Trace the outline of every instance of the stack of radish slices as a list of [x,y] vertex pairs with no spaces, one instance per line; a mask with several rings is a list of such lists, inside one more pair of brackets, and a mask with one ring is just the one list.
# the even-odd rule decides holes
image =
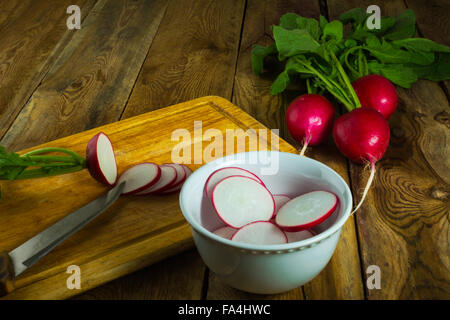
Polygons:
[[217,235],[233,241],[263,245],[295,242],[313,237],[316,233],[310,229],[326,220],[335,210],[338,204],[338,199],[336,195],[327,191],[314,191],[292,198],[288,195],[272,194],[267,188],[261,179],[253,173],[239,167],[225,167],[217,170],[210,175],[206,182],[204,190],[207,201],[211,201],[214,210],[225,225],[213,232]]
[[112,144],[110,140],[105,134],[101,132],[92,138],[88,144],[86,155],[89,171],[92,177],[104,184],[111,186],[125,182],[123,195],[139,195],[162,194],[168,194],[178,192],[187,178],[193,172],[186,165],[171,163],[160,165],[153,163],[142,163],[134,166],[125,171],[119,178],[116,161]]

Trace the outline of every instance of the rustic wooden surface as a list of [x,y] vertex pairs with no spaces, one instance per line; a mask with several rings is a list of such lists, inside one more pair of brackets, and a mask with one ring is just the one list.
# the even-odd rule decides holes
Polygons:
[[[270,42],[270,25],[276,24],[283,13],[292,12],[317,18],[319,14],[334,18],[349,8],[378,4],[384,13],[396,14],[408,7],[416,11],[418,34],[448,45],[450,32],[447,0],[344,1],[244,0],[129,1],[95,0],[53,1],[36,0],[20,1],[2,1],[0,5],[0,143],[13,150],[18,150],[180,102],[207,95],[217,95],[230,100],[268,127],[280,129],[281,136],[292,143],[283,121],[286,106],[302,90],[291,90],[279,96],[272,96],[267,92],[272,78],[258,78],[251,74],[249,57],[252,44]],[[273,299],[450,299],[450,263],[449,218],[450,182],[448,81],[441,83],[420,81],[408,90],[399,89],[399,109],[390,120],[392,139],[385,158],[377,164],[377,178],[366,202],[354,219],[346,223],[337,249],[330,263],[319,276],[303,287],[282,295],[270,296],[249,295],[225,286],[207,270],[194,249],[82,294],[77,299],[240,299],[262,298]],[[359,194],[368,173],[361,167],[350,163],[340,156],[331,139],[322,146],[309,149],[308,155],[333,167],[350,185],[355,195]],[[82,10],[82,29],[68,32],[65,23],[68,4],[79,4]],[[369,290],[366,286],[366,268],[377,264],[381,269],[381,290]]]

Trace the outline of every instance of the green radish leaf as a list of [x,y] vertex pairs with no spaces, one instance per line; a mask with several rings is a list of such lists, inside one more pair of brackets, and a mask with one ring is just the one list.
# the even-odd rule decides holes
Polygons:
[[450,47],[443,45],[437,43],[431,40],[423,38],[408,38],[410,39],[405,39],[392,41],[392,45],[395,47],[403,47],[407,49],[412,49],[419,50],[427,52],[445,52],[450,53]]
[[282,73],[278,75],[278,76],[275,80],[271,86],[270,91],[272,95],[276,95],[282,92],[286,89],[290,82],[289,76],[287,72],[288,71],[283,71]]
[[319,22],[320,27],[322,30],[322,32],[326,24],[328,24],[328,21],[324,16],[320,15]]
[[315,19],[311,18],[298,17],[296,21],[299,29],[303,29],[308,31],[311,36],[316,40],[318,40],[321,34],[321,30],[319,26],[319,22]]
[[433,63],[425,66],[415,65],[412,64],[407,66],[410,68],[416,73],[418,77],[429,80],[436,81],[450,80],[450,53],[438,53]]
[[370,54],[376,58],[381,62],[387,64],[399,64],[412,63],[422,65],[428,65],[434,61],[434,54],[431,52],[426,52],[414,50],[412,49],[408,50],[404,50],[394,47],[389,43],[383,40],[380,47],[372,47],[375,42],[372,43],[370,47],[368,45],[366,48],[370,53]]
[[384,38],[388,40],[399,40],[407,38],[410,38],[414,36],[416,32],[415,26],[416,20],[414,12],[410,9],[406,9],[403,13],[396,17],[396,22],[393,27],[388,30],[384,35]]
[[357,45],[357,42],[353,39],[347,39],[344,44],[346,48],[351,48]]
[[354,22],[357,25],[361,25],[364,21],[365,20],[367,15],[365,11],[361,8],[355,8],[343,13],[339,16],[339,20],[344,24],[346,24],[350,22]]
[[281,27],[288,30],[298,29],[297,18],[301,17],[297,14],[293,13],[285,13],[280,19],[280,27]]
[[276,48],[275,44],[271,44],[270,46],[266,47],[258,45],[254,45],[252,52],[251,60],[252,62],[252,70],[255,75],[259,75],[262,73],[264,65],[264,59],[268,56],[276,53]]
[[419,79],[416,73],[413,69],[401,64],[381,64],[377,62],[372,61],[368,63],[369,71],[372,73],[381,75],[385,77],[395,84],[405,88],[410,88],[411,85]]
[[276,45],[279,55],[279,59],[282,60],[295,55],[309,52],[313,52],[320,47],[319,43],[311,37],[308,31],[296,29],[292,30],[287,30],[283,28],[278,26],[273,26],[273,32]]
[[340,21],[336,20],[335,20],[333,21],[332,21],[326,25],[325,26],[323,30],[323,34],[322,38],[326,40],[326,39],[331,37],[331,38],[336,40],[336,42],[338,42],[342,40],[343,36],[343,25]]

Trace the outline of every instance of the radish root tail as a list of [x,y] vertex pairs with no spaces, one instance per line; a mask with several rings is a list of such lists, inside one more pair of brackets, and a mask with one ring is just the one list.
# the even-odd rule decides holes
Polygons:
[[367,195],[371,185],[374,179],[375,174],[376,170],[375,166],[375,162],[371,161],[371,170],[370,175],[367,182],[365,189],[364,189],[362,197],[360,201],[353,211],[352,211],[350,215],[353,215],[360,207],[363,203]]
[[308,138],[305,137],[303,146],[300,152],[300,156],[304,156],[305,153],[309,143],[311,139],[311,135],[309,135]]

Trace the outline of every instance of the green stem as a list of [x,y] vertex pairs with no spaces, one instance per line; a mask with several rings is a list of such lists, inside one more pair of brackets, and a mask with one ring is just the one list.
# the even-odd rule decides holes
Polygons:
[[331,50],[330,49],[330,54],[334,62],[335,62],[339,72],[348,90],[348,91],[353,99],[353,101],[355,104],[354,106],[357,108],[361,107],[360,101],[355,92],[348,77],[339,61]]
[[310,94],[312,94],[313,93],[311,89],[310,80],[311,79],[307,78],[306,79],[307,93]]
[[64,156],[21,156],[27,158],[31,161],[36,162],[41,162],[45,163],[56,162],[64,163],[79,164],[77,160],[72,157]]
[[18,175],[15,180],[32,179],[45,177],[54,176],[70,173],[76,172],[81,170],[85,168],[84,167],[80,165],[76,166],[74,166],[67,168],[61,168],[50,170],[51,171],[40,168],[41,169],[35,169],[27,170]]
[[78,163],[83,164],[81,165],[85,164],[86,160],[79,155],[77,153],[70,150],[63,148],[49,147],[47,148],[43,148],[31,151],[23,155],[24,156],[40,155],[40,154],[53,152],[64,153],[69,155],[76,159]]

